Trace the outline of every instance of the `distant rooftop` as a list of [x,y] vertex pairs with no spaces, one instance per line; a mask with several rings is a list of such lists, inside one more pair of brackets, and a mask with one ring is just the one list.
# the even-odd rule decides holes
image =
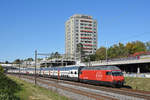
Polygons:
[[88,19],[92,19],[92,16],[80,14],[74,14],[74,15],[70,17],[72,18],[83,18]]

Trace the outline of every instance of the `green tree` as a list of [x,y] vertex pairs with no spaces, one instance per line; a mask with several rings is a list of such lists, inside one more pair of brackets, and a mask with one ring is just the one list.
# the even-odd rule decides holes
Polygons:
[[114,45],[109,48],[108,49],[108,58],[114,58],[118,57],[118,50],[119,48],[116,44]]
[[77,46],[76,50],[79,54],[81,58],[81,60],[82,62],[85,56],[85,53],[83,49],[83,44],[82,43],[78,43]]
[[4,73],[4,70],[0,64],[0,75]]
[[54,53],[52,52],[48,58],[48,60],[54,58]]
[[117,57],[124,57],[128,56],[128,51],[124,45],[125,44],[119,43],[118,46],[118,51],[117,49],[118,53],[117,51]]
[[101,48],[100,46],[100,48],[96,50],[96,55],[95,53],[96,59],[97,60],[102,60],[106,59],[106,48],[102,46]]
[[5,64],[9,64],[9,62],[7,61],[5,61]]
[[90,54],[90,61],[95,61],[96,59],[96,54],[92,54],[91,56]]
[[17,59],[12,63],[16,64],[20,64],[21,62],[21,60],[19,59]]
[[127,49],[129,54],[134,54],[135,50],[134,45],[132,43],[128,42],[126,45],[126,49]]
[[143,42],[139,41],[134,41],[136,42],[133,42],[136,48],[136,52],[146,51],[146,46]]
[[145,43],[147,51],[150,51],[150,41],[149,41]]
[[132,42],[130,44],[130,42],[126,44],[126,48],[127,48],[129,54],[133,54],[137,52],[146,51],[146,46],[143,42],[139,41],[134,41]]
[[62,58],[61,54],[58,52],[53,53],[53,51],[48,58],[47,56],[48,61],[49,60],[55,58]]
[[[119,58],[126,57],[131,54],[135,54],[134,53],[143,51],[150,50],[150,42],[147,42],[145,45],[143,42],[139,41],[132,41],[134,42],[129,42],[125,45],[121,43],[115,44],[107,49],[107,55],[108,59],[111,58]],[[101,48],[97,49],[96,54],[96,60],[105,60],[106,58],[106,48],[104,47],[99,47]]]
[[32,58],[28,58],[23,61],[34,61],[34,59]]
[[108,49],[108,58],[119,58],[128,56],[128,51],[125,45],[124,47],[124,44],[120,43],[119,43],[117,44],[115,44],[109,48]]
[[54,57],[56,58],[60,58],[62,56],[57,52],[55,52]]
[[83,48],[83,44],[82,43],[78,43],[77,46],[77,52],[84,53]]
[[96,59],[96,54],[94,54],[86,56],[83,60],[84,62],[95,61]]

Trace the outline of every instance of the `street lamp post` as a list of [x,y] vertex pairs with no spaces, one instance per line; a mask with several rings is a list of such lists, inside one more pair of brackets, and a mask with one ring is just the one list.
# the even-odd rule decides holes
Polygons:
[[34,73],[35,79],[35,86],[36,84],[36,77],[37,79],[36,74],[37,60],[37,50],[35,50],[35,75]]

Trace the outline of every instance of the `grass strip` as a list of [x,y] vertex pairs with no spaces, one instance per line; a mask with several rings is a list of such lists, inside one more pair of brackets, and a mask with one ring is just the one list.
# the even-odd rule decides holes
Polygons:
[[0,74],[0,100],[20,100],[20,98],[19,98],[14,94],[21,90],[20,84],[19,86],[15,81],[14,81],[7,77],[5,74],[1,73]]
[[150,78],[139,78],[129,77],[125,77],[125,83],[126,81],[125,85],[132,87],[132,89],[138,90],[149,91],[150,91]]
[[17,95],[20,99],[21,97],[21,100],[69,100],[68,98],[63,96],[59,95],[55,92],[39,86],[35,86],[34,84],[26,82],[27,81],[22,80],[17,77],[13,76],[9,76],[9,78],[10,78],[16,82],[16,83],[20,85],[22,89],[17,94],[16,92],[16,97]]

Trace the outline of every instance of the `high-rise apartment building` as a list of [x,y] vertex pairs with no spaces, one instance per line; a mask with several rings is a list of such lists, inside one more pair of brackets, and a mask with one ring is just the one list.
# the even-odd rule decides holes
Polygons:
[[77,53],[77,46],[78,44],[82,44],[82,49],[85,55],[95,54],[94,53],[96,52],[97,46],[97,22],[96,20],[92,18],[92,16],[77,14],[76,14],[72,16],[66,21],[65,26],[65,53],[69,55],[77,55],[78,51]]

